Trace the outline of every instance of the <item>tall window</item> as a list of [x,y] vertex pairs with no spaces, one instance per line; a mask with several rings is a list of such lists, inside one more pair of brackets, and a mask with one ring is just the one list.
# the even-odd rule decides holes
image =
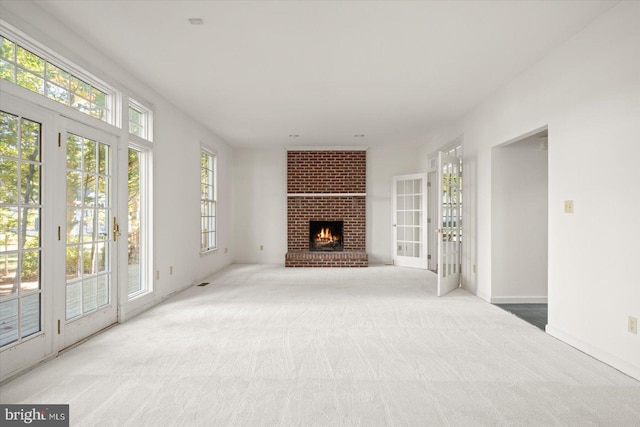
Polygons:
[[105,122],[112,123],[111,106],[113,96],[105,90],[101,89],[64,69],[57,66],[37,54],[1,35],[0,36],[0,78],[6,80],[91,116]]
[[202,148],[201,155],[201,236],[200,249],[202,253],[216,248],[216,155],[212,152]]
[[149,214],[148,207],[149,193],[148,189],[149,177],[148,173],[149,159],[149,150],[132,144],[128,148],[128,267],[128,297],[134,297],[149,291],[149,248]]

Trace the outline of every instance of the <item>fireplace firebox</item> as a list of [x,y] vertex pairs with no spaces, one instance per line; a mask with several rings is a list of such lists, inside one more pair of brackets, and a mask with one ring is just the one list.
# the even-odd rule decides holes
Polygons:
[[343,251],[343,221],[310,221],[309,226],[309,251]]

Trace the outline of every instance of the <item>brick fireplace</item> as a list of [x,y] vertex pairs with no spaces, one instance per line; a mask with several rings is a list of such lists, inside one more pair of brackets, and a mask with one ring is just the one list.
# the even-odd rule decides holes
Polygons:
[[[368,267],[368,257],[366,251],[366,151],[362,149],[291,149],[287,152],[287,200],[288,250],[285,261],[286,267]],[[320,231],[312,231],[314,222],[328,224],[320,230],[330,228],[329,224],[340,224],[340,244],[330,242],[324,233],[320,238],[325,243],[314,248],[313,239]],[[332,239],[335,239],[336,228],[332,228]]]

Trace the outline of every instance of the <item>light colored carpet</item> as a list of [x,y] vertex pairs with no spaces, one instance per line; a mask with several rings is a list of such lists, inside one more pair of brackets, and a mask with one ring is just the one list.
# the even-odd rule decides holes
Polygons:
[[192,288],[123,325],[118,326],[3,386],[0,390],[2,403],[70,403],[71,426],[406,426],[431,425],[468,426],[565,426],[640,426],[640,383],[568,346],[510,314],[460,290],[441,298],[435,297],[435,278],[431,272],[386,266],[363,269],[287,269],[276,266],[235,265],[212,277],[210,286]]

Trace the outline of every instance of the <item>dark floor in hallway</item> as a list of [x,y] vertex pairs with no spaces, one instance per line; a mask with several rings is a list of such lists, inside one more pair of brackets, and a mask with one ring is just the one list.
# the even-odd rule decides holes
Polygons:
[[512,304],[494,304],[509,312],[544,331],[547,323],[548,313],[548,304],[544,303],[516,303]]

